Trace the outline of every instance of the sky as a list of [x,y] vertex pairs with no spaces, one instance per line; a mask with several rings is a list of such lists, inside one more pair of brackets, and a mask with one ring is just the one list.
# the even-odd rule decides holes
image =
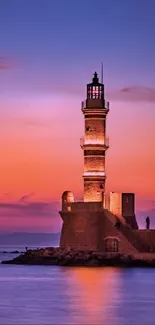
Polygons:
[[80,138],[84,133],[84,121],[81,109],[81,101],[86,99],[86,84],[90,82],[95,70],[100,76],[101,64],[103,61],[106,99],[110,101],[110,111],[107,118],[107,133],[110,139],[110,147],[106,156],[107,191],[126,192],[134,192],[136,196],[136,204],[137,214],[140,225],[144,225],[146,215],[155,216],[155,127],[155,39],[154,35],[155,25],[154,13],[155,9],[155,0],[99,0],[95,2],[91,0],[51,0],[0,0],[0,146],[1,150],[0,167],[1,180],[0,185],[0,231],[33,231],[56,232],[60,230],[61,222],[58,212],[61,202],[61,196],[64,190],[72,190],[77,200],[83,197],[83,155],[80,145]]

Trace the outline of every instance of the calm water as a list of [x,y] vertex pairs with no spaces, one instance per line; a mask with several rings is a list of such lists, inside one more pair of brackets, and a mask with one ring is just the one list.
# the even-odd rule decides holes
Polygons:
[[[133,324],[140,325],[146,324],[155,325],[155,269],[129,269],[107,268],[81,268],[42,266],[30,266],[0,265],[0,324],[37,324],[85,324],[129,325]],[[4,259],[12,258],[11,255],[0,254],[0,259]]]

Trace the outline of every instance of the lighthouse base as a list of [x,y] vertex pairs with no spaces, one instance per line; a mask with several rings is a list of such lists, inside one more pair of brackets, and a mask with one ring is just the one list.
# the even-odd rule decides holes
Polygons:
[[142,234],[140,237],[139,233],[142,231],[137,229],[132,229],[131,227],[123,217],[119,218],[108,210],[103,208],[102,202],[73,202],[71,203],[67,203],[63,205],[63,209],[59,212],[63,221],[60,240],[60,248],[68,250],[88,250],[111,253],[116,253],[130,254],[135,255],[140,252],[150,252],[151,249],[148,241],[144,240]]
[[[76,212],[76,210],[68,212],[61,211],[60,214],[63,220],[63,222],[60,240],[60,247],[63,248],[67,249],[84,250],[93,250],[95,251],[100,249],[100,239],[99,232],[100,231],[99,226],[99,220],[101,220],[103,216],[103,211],[92,211],[92,212],[86,209],[87,210],[80,210],[79,212],[78,208]],[[87,207],[87,202],[86,205]]]

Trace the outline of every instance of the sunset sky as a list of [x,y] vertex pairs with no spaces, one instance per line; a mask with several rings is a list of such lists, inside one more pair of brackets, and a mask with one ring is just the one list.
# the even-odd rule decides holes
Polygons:
[[91,0],[13,0],[0,0],[0,153],[0,231],[42,231],[47,232],[60,230],[61,222],[57,212],[60,207],[61,195],[64,190],[73,190],[76,199],[81,199],[83,194],[83,184],[82,180],[83,166],[83,155],[80,145],[80,138],[84,132],[84,121],[80,102],[86,98],[86,84],[90,82],[96,69],[100,76],[101,62],[103,62],[106,97],[110,102],[110,112],[107,119],[107,132],[110,139],[110,148],[107,154],[106,166],[107,174],[107,191],[130,192],[136,192],[137,211],[139,223],[143,225],[144,219],[148,213],[155,217],[155,41],[154,35],[155,31],[155,0],[100,0],[96,2]]

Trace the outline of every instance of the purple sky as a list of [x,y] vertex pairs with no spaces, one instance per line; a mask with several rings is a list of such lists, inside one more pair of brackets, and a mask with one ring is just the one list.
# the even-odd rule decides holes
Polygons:
[[[108,134],[110,138],[110,147],[107,157],[107,191],[130,191],[136,193],[138,215],[142,224],[146,214],[154,215],[155,203],[155,175],[154,171],[155,159],[154,147],[155,147],[155,41],[154,33],[155,29],[155,0],[100,0],[96,2],[91,0],[32,0],[0,0],[0,137],[1,155],[0,166],[1,174],[0,197],[0,215],[1,229],[11,231],[19,230],[38,231],[59,231],[61,222],[56,212],[58,208],[55,202],[60,205],[61,195],[64,190],[71,189],[78,199],[82,197],[82,185],[83,159],[79,144],[79,139],[83,134],[83,118],[80,108],[80,102],[85,99],[86,83],[89,83],[95,70],[100,71],[102,61],[104,68],[104,80],[107,97],[110,101],[110,112],[108,118]],[[27,196],[26,204],[20,199]]]

